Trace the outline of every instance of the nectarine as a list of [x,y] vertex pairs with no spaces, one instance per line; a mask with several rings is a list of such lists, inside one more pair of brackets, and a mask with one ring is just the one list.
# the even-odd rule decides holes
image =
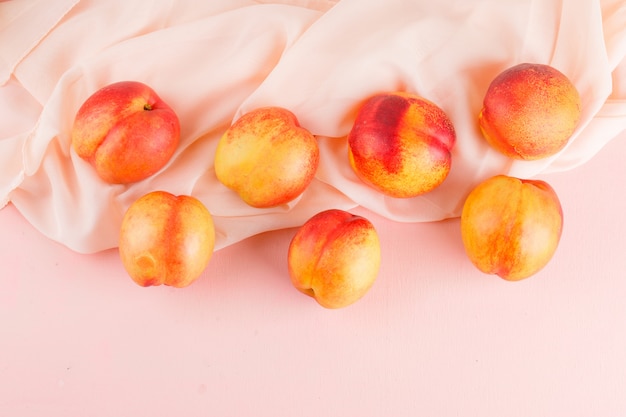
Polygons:
[[142,180],[156,173],[170,160],[180,140],[180,124],[176,114],[148,85],[134,81],[123,81],[106,86],[97,91],[84,102],[76,114],[71,134],[72,145],[77,155],[89,162],[103,180],[109,183],[130,183]]
[[278,107],[263,107],[245,114],[230,126],[219,141],[215,156],[215,174],[220,182],[237,193],[244,202],[253,207],[262,208],[273,207],[290,202],[303,193],[313,179],[319,164],[319,148],[315,137],[307,130],[300,126],[296,116],[289,110]]
[[527,278],[541,270],[552,258],[557,248],[561,236],[563,223],[563,214],[560,202],[553,188],[542,180],[525,180],[503,175],[497,175],[482,182],[470,192],[464,204],[461,216],[461,226],[462,238],[466,253],[471,261],[480,271],[490,274],[496,274],[505,279],[513,281]]
[[328,308],[340,308],[348,306],[363,297],[373,284],[377,276],[381,261],[380,244],[377,232],[369,220],[342,210],[331,209],[319,213],[308,220],[296,233],[290,243],[288,251],[288,268],[292,283],[301,292],[312,297],[322,306]]
[[186,287],[197,279],[207,266],[212,256],[215,242],[215,231],[211,214],[203,204],[195,197],[184,195],[176,196],[166,191],[154,191],[139,198],[128,208],[122,222],[119,243],[119,253],[123,264],[132,279],[140,286],[166,285],[176,287]]
[[484,98],[483,107],[479,115],[479,125],[483,135],[491,146],[510,158],[525,160],[535,160],[554,155],[566,145],[578,124],[581,114],[581,99],[575,86],[564,74],[549,65],[525,63],[510,68],[499,74],[491,83]]
[[444,111],[433,103],[421,97],[404,92],[378,94],[368,99],[359,110],[352,128],[348,136],[349,162],[357,176],[364,182],[380,192],[393,197],[402,198],[412,197],[426,193],[439,186],[446,179],[451,167],[451,150],[455,144],[456,136],[453,125]]

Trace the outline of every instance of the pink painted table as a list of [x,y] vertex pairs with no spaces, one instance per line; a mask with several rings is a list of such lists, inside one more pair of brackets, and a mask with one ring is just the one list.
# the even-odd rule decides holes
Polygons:
[[4,416],[321,416],[593,416],[616,417],[626,415],[626,204],[624,192],[626,141],[624,133],[584,166],[568,172],[543,176],[559,192],[565,215],[565,228],[559,248],[551,263],[535,277],[514,284],[476,271],[464,255],[457,219],[436,223],[398,224],[361,210],[379,229],[383,248],[383,264],[375,287],[359,302],[343,310],[325,310],[290,286],[286,266],[286,251],[294,229],[261,234],[217,252],[202,278],[187,289],[137,287],[126,274],[114,249],[93,255],[79,255],[41,235],[10,205],[0,211],[0,414]]

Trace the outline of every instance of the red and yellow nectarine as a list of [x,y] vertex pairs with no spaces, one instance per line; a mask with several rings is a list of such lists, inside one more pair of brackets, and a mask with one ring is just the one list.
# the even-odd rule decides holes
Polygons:
[[446,179],[451,167],[451,150],[455,144],[456,136],[453,125],[444,111],[433,103],[421,97],[404,92],[378,94],[368,99],[359,110],[352,129],[348,135],[349,161],[354,171],[361,180],[380,192],[393,197],[402,198],[412,197],[426,193],[439,186]]
[[71,134],[72,145],[77,155],[86,160],[93,165],[98,175],[105,181],[111,183],[130,183],[142,180],[156,173],[170,160],[180,140],[180,124],[176,114],[148,85],[134,81],[123,81],[106,86],[97,91],[84,102],[76,114]]
[[328,308],[340,308],[348,306],[363,297],[373,284],[377,276],[381,262],[380,243],[377,232],[369,220],[342,210],[331,209],[319,213],[308,220],[296,233],[290,243],[288,251],[288,268],[292,283],[301,292],[312,297],[322,306]]
[[554,155],[566,145],[578,124],[581,114],[581,100],[577,89],[565,75],[549,65],[525,63],[510,68],[498,75],[491,83],[484,98],[483,107],[479,115],[479,125],[483,135],[491,146],[510,158],[525,160],[535,160]]

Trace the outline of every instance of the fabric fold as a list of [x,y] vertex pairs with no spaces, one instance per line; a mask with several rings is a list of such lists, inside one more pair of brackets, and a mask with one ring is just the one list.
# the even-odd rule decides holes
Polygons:
[[58,0],[51,2],[44,0],[23,0],[18,2],[5,2],[0,5],[0,37],[3,41],[0,50],[0,85],[5,84],[9,79],[13,71],[18,64],[29,52],[35,48],[39,41],[77,4],[79,0]]
[[[36,6],[36,0],[12,4],[10,16],[0,20],[0,82],[0,112],[23,117],[3,121],[0,131],[0,202],[11,201],[40,232],[78,252],[89,253],[116,247],[120,222],[127,207],[143,194],[158,189],[197,196],[215,216],[218,249],[260,232],[299,225],[322,209],[364,207],[389,219],[408,222],[433,221],[458,216],[466,195],[479,181],[499,172],[524,177],[571,169],[589,160],[608,142],[626,129],[626,5],[617,0],[576,2],[527,0],[497,2],[488,0],[426,2],[337,0],[220,0],[199,3],[192,0],[172,0],[156,3],[147,0],[102,2],[91,0],[55,2],[55,14]],[[420,197],[399,200],[384,196],[360,182],[348,164],[346,138],[359,105],[373,93],[399,90],[410,91],[438,104],[450,117],[458,134],[449,176],[440,188]],[[111,185],[101,182],[90,165],[76,156],[69,141],[74,115],[87,96],[106,85],[120,80],[138,80],[151,86],[176,111],[182,124],[181,143],[171,161],[153,177],[131,185]],[[260,210],[248,206],[216,180],[212,165],[217,142],[226,128],[246,111],[269,105],[283,106],[295,113],[303,126],[318,137],[322,160],[314,182],[301,197],[284,206]],[[481,136],[476,121],[488,83],[501,71],[522,61],[551,64],[571,78],[581,94],[584,108],[581,123],[565,149],[551,158],[534,162],[512,161],[491,149]],[[17,30],[15,24],[26,16],[42,25],[25,24]],[[15,45],[3,41],[8,33],[16,37]]]

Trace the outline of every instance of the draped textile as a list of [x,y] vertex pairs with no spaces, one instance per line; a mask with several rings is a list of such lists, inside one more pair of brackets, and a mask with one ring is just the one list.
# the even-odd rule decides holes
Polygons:
[[[436,2],[417,0],[215,0],[204,2],[191,0],[135,1],[109,0],[17,0],[0,2],[0,207],[10,202],[42,233],[76,251],[88,253],[116,247],[121,220],[127,207],[141,195],[156,189],[198,197],[214,215],[218,249],[260,232],[296,226],[323,209],[362,206],[389,219],[405,222],[433,221],[459,216],[465,196],[480,181],[499,172],[523,178],[572,169],[593,157],[604,145],[626,129],[626,3],[620,0],[445,0]],[[348,164],[346,139],[359,104],[373,93],[400,90],[416,93],[439,105],[451,118],[457,133],[450,174],[439,188],[423,196],[406,199],[387,198],[359,181]],[[181,122],[181,143],[168,165],[148,179],[129,185],[103,184],[89,164],[77,157],[70,145],[70,131],[76,111],[89,95],[109,83],[131,79],[149,84],[177,113]],[[287,205],[269,209],[250,208],[215,179],[213,160],[216,144],[227,126],[248,110],[267,105],[283,106],[296,114],[301,124],[317,136],[322,156],[316,178],[303,195]],[[504,69],[522,62],[548,63],[566,74],[581,92],[583,117],[567,147],[553,157],[531,162],[510,160],[491,149],[481,137],[476,120],[489,82]]]

